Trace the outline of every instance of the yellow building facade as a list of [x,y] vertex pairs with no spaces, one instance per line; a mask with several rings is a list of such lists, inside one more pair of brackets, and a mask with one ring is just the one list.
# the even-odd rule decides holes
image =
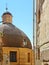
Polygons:
[[[32,50],[26,48],[22,49],[24,48],[19,48],[11,47],[13,48],[7,47],[3,47],[3,62],[2,60],[3,64],[8,65],[6,64],[10,65],[8,64],[13,65],[34,65],[34,61],[33,54]],[[10,52],[15,52],[16,54],[16,62],[10,62]],[[5,56],[6,56],[6,57],[5,58]]]

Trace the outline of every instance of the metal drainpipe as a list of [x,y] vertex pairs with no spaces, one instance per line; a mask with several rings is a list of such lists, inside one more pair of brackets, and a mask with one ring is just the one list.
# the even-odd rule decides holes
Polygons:
[[34,57],[34,65],[35,63],[35,22],[36,24],[35,19],[36,19],[35,16],[35,4],[36,0],[33,0],[33,45]]

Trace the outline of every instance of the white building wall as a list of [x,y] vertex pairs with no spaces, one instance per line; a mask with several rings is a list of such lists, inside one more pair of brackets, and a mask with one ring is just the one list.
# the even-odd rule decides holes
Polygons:
[[[43,4],[41,13],[40,24],[39,25],[40,29],[38,30],[40,30],[39,39],[38,45],[41,45],[46,42],[49,41],[49,0],[45,0],[45,2]],[[47,44],[42,47],[40,48],[42,49],[46,49],[49,45],[49,44]]]

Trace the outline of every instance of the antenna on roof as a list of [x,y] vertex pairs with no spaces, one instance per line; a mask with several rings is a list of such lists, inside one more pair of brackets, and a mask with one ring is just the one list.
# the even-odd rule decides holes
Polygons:
[[8,10],[7,3],[6,4],[6,12]]

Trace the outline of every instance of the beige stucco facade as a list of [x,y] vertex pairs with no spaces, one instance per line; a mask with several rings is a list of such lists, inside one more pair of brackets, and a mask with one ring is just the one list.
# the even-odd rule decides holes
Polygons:
[[[36,60],[38,61],[36,65],[39,65],[38,62],[42,65],[49,64],[49,0],[44,0],[43,4],[43,3],[41,8],[39,8],[40,9],[40,15],[39,15],[39,13],[38,14],[39,16],[40,16],[39,23],[37,22],[38,21],[38,18],[37,19],[36,23],[37,23],[37,28],[38,28],[38,30],[36,30],[36,31],[38,35],[37,35],[37,40],[38,42],[37,42],[37,46],[39,46],[39,49],[40,49],[40,59]],[[37,57],[38,57],[38,51],[37,51]],[[38,7],[37,7],[38,10]],[[41,0],[42,1],[42,0]],[[40,4],[40,3],[39,4]],[[38,16],[37,17],[38,17]],[[40,62],[39,62],[40,61]]]
[[[45,0],[45,2],[43,4],[41,14],[39,26],[40,29],[38,30],[40,31],[39,38],[39,43],[37,44],[41,45],[49,41],[49,0]],[[49,44],[46,44],[40,48],[44,49],[48,48],[46,47],[49,46]]]

